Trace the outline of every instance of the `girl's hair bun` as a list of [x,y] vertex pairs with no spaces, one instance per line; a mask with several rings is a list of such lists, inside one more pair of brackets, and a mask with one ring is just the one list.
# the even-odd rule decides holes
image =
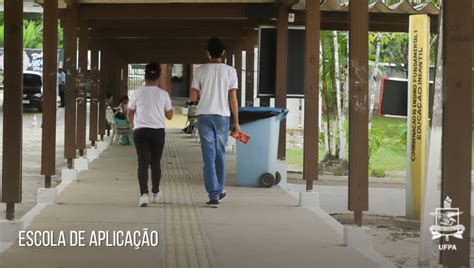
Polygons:
[[148,64],[147,64],[145,68],[145,80],[150,81],[158,80],[161,74],[161,69],[159,65],[159,64],[153,62]]

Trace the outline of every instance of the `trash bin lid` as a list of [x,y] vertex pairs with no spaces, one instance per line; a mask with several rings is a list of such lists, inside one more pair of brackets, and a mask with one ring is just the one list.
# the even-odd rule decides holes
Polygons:
[[269,107],[243,107],[239,109],[239,123],[242,124],[250,123],[255,121],[272,117],[277,116],[281,116],[280,120],[281,120],[285,119],[288,113],[288,109]]

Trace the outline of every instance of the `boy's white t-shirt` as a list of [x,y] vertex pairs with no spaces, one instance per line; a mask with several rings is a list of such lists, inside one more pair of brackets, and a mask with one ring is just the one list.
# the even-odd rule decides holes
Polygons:
[[128,108],[136,111],[134,118],[134,129],[147,128],[158,129],[165,128],[165,112],[171,111],[173,109],[168,92],[158,87],[152,87],[144,86],[135,90],[134,94],[132,95],[128,104]]
[[209,63],[200,66],[196,69],[192,83],[192,89],[200,94],[200,98],[197,110],[197,115],[210,114],[215,115],[230,116],[230,113],[228,95],[229,91],[236,90],[238,89],[237,71],[234,67],[221,63]]

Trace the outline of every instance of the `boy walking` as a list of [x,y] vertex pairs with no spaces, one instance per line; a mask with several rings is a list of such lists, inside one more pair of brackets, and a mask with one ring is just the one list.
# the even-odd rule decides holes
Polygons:
[[238,116],[238,103],[236,91],[238,88],[238,82],[236,69],[223,63],[222,58],[225,54],[225,50],[221,41],[216,38],[211,38],[208,42],[207,52],[210,62],[201,66],[196,69],[192,85],[191,102],[199,102],[197,110],[198,122],[198,127],[201,143],[202,154],[204,163],[204,175],[205,187],[209,197],[208,206],[217,208],[220,201],[226,198],[227,194],[224,189],[226,173],[226,160],[225,149],[229,134],[230,117],[231,111],[234,119],[234,132],[240,131]]

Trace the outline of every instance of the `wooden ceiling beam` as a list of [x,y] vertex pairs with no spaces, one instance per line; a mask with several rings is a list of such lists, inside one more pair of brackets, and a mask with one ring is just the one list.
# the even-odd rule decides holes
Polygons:
[[[200,49],[205,50],[207,46],[207,39],[191,39],[187,38],[177,39],[165,39],[167,38],[159,39],[150,39],[152,38],[144,40],[140,39],[103,39],[103,41],[119,49],[125,49],[129,51],[138,50],[148,50],[156,49],[154,50],[167,49],[175,49],[182,50],[195,49],[193,50]],[[239,39],[224,39],[223,42],[225,47],[229,48],[233,47],[235,42],[235,41]]]
[[203,63],[208,62],[206,55],[202,55],[197,53],[166,53],[168,54],[151,52],[144,54],[134,54],[124,55],[123,58],[129,63],[143,63],[154,62],[166,64],[174,64],[199,63]]
[[102,38],[116,38],[120,39],[135,38],[153,38],[157,39],[186,38],[190,39],[193,38],[207,38],[211,37],[228,38],[242,38],[246,36],[246,31],[240,27],[234,28],[217,26],[213,28],[183,28],[179,27],[169,28],[151,28],[131,29],[119,29],[97,30],[98,35]]
[[98,29],[141,29],[164,28],[170,28],[174,27],[185,28],[209,28],[218,26],[221,27],[250,27],[256,24],[255,21],[238,19],[224,19],[220,20],[201,18],[203,19],[164,19],[157,18],[144,21],[139,19],[129,19],[107,20],[101,20],[89,19],[89,26]]
[[246,4],[200,4],[118,4],[114,5],[100,4],[84,4],[80,5],[80,16],[85,19],[104,20],[116,20],[133,19],[137,20],[170,19],[246,19]]

